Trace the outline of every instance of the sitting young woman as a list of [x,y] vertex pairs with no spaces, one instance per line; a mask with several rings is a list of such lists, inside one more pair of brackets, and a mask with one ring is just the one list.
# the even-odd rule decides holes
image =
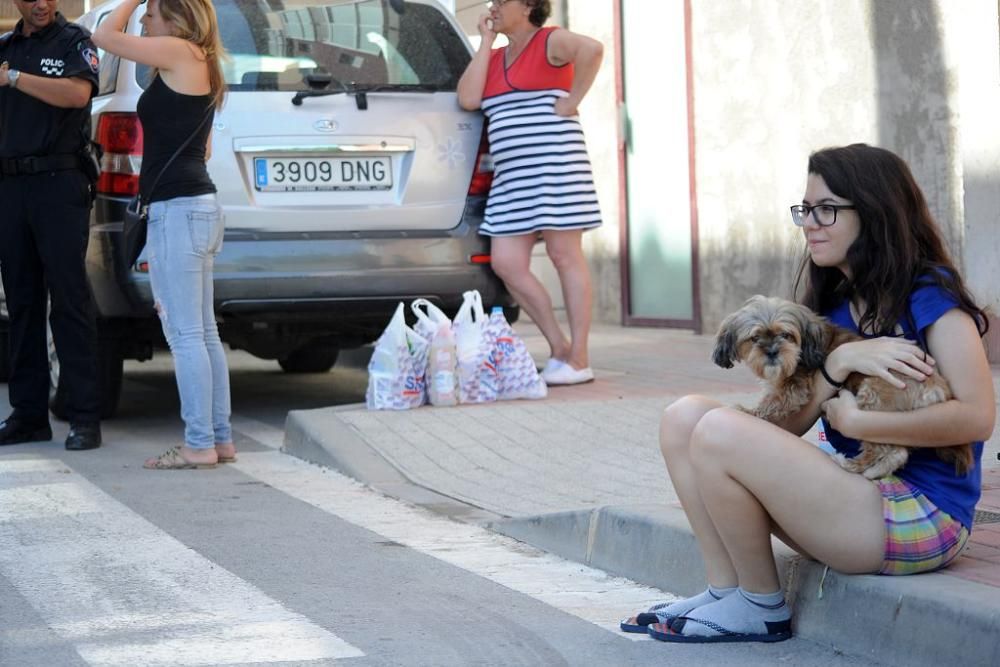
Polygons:
[[[792,206],[792,221],[803,230],[807,249],[795,286],[805,305],[866,338],[834,349],[813,378],[814,397],[802,410],[777,426],[699,395],[683,397],[664,410],[659,438],[667,469],[698,542],[707,574],[708,589],[693,597],[660,606],[622,622],[622,629],[671,642],[777,641],[791,637],[790,611],[785,603],[771,546],[772,533],[801,553],[843,573],[915,574],[945,567],[964,549],[980,493],[982,442],[993,433],[995,402],[991,371],[980,339],[987,329],[985,314],[974,302],[949,255],[920,190],[903,160],[888,150],[858,144],[815,152],[810,158],[803,204]],[[893,373],[924,380],[936,368],[951,384],[953,399],[909,412],[862,412],[851,394],[836,387],[852,372],[881,377],[899,387],[904,383]],[[823,451],[800,437],[820,416],[832,447],[849,457],[857,454],[860,440],[900,444],[914,448],[906,466],[874,482],[844,470]],[[973,442],[974,463],[968,474],[958,475],[954,466],[935,456],[931,448]]]

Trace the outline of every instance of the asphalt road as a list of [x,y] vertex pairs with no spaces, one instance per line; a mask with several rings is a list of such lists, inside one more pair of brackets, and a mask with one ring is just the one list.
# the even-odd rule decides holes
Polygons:
[[[60,445],[67,426],[54,421],[57,442],[0,448],[0,666],[162,665],[636,665],[864,665],[827,649],[796,639],[776,645],[675,646],[616,632],[617,619],[670,595],[554,557],[480,529],[419,510],[380,495],[336,473],[304,463],[278,451],[286,411],[364,400],[363,354],[348,355],[331,374],[294,376],[283,374],[274,363],[230,353],[235,426],[240,462],[204,471],[160,472],[142,470],[142,460],[178,443],[182,433],[174,382],[168,358],[127,366],[120,417],[104,423],[105,446],[94,452],[68,453]],[[0,412],[7,414],[6,386],[0,384]]]

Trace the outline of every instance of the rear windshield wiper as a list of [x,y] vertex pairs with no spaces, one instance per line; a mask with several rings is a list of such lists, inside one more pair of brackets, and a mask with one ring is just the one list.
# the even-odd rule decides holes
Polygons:
[[[342,94],[354,95],[358,109],[363,110],[367,109],[367,93],[374,92],[425,92],[429,93],[440,92],[444,89],[438,84],[392,84],[388,83],[372,84],[345,84],[331,77],[326,85],[336,85],[336,88],[314,88],[309,90],[297,92],[291,100],[293,105],[299,106],[305,98]],[[310,85],[323,85],[326,79],[317,77],[315,83],[312,78],[313,74],[306,77]]]
[[445,89],[439,84],[431,84],[421,83],[417,84],[389,83],[382,83],[380,84],[352,84],[352,92],[427,92],[431,93],[436,92],[441,92]]

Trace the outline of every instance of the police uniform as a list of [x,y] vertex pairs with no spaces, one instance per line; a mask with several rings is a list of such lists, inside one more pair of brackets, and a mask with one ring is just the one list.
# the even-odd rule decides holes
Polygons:
[[[85,270],[85,256],[88,243],[91,181],[83,170],[81,152],[90,136],[91,103],[82,108],[58,108],[7,85],[0,88],[0,267],[10,320],[10,356],[9,399],[14,411],[11,417],[36,434],[48,431],[49,376],[46,331],[47,295],[51,302],[50,322],[60,364],[60,382],[67,394],[66,410],[73,426],[94,427],[100,418],[96,366],[96,331],[93,300]],[[46,77],[78,77],[91,83],[93,96],[98,86],[98,56],[88,31],[56,14],[53,23],[25,37],[22,33],[23,20],[10,32],[0,38],[0,61],[21,72]]]

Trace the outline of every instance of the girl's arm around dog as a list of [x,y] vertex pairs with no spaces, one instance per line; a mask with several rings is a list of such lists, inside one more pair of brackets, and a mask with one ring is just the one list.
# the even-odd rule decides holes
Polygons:
[[[954,396],[951,400],[908,412],[868,412],[859,410],[852,395],[847,394],[825,401],[823,408],[832,426],[846,436],[873,442],[888,442],[909,446],[944,446],[987,440],[992,433],[995,420],[995,399],[990,368],[975,324],[971,317],[957,309],[948,312],[926,330],[926,339],[938,370],[949,382]],[[857,344],[844,345],[832,352],[828,360],[827,370],[837,381],[846,376],[844,368],[871,375],[885,376],[878,372],[870,372],[878,363],[871,354],[857,354],[863,346],[872,346],[877,341],[864,341]],[[930,365],[911,358],[902,363],[911,371],[930,372]],[[897,369],[900,358],[887,362],[883,359],[880,369],[888,375],[888,366]]]

